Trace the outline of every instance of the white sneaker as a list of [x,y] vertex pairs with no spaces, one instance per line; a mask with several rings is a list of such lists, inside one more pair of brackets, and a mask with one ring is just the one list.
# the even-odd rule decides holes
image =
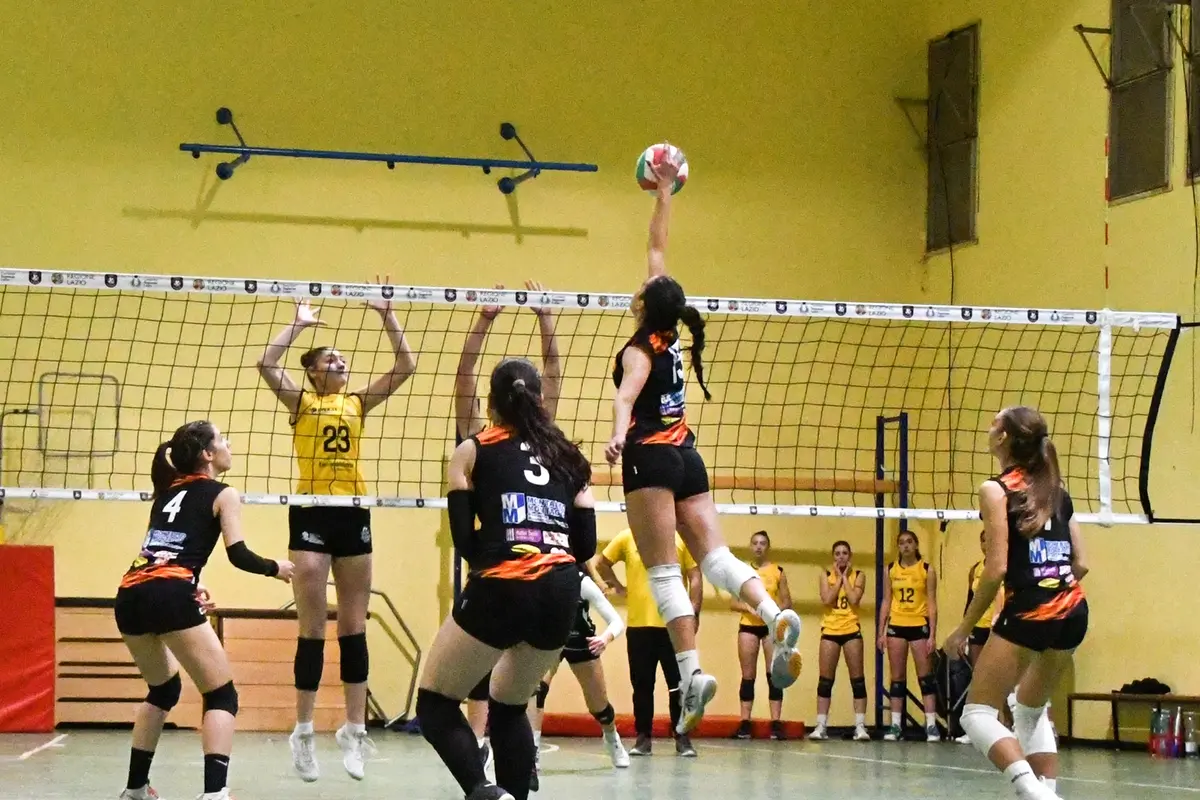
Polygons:
[[774,622],[774,651],[770,671],[771,682],[776,688],[785,689],[792,685],[801,673],[802,661],[800,654],[795,650],[801,631],[801,622],[799,616],[790,608],[781,612]]
[[356,780],[363,780],[365,776],[365,762],[367,755],[375,753],[375,746],[368,737],[365,730],[357,734],[351,733],[344,724],[335,734],[335,739],[343,753],[343,765],[349,775]]
[[808,739],[821,741],[829,739],[825,726],[819,725],[808,735]]
[[614,767],[619,768],[628,768],[630,765],[630,757],[624,747],[620,737],[616,730],[612,729],[611,734],[607,730],[604,734],[604,741],[608,749]]
[[940,731],[935,727],[927,727],[926,730],[927,742],[940,742],[942,738]]
[[232,796],[229,791],[228,787],[227,787],[218,792],[203,793],[198,796],[196,800],[233,800]]
[[956,738],[955,742],[966,745],[971,745],[972,741],[968,734],[964,734],[961,736]]
[[699,722],[703,717],[706,705],[713,699],[717,690],[717,683],[714,677],[697,670],[692,675],[682,699],[682,713],[675,732],[682,735],[689,733]]
[[289,738],[294,767],[301,778],[306,782],[315,782],[319,777],[319,766],[315,754],[315,733],[302,734],[294,731]]
[[871,736],[864,725],[858,725],[855,729],[853,736],[854,741],[871,741]]
[[900,740],[901,736],[901,729],[899,725],[893,724],[888,728],[883,737],[883,740],[889,742],[895,742]]
[[124,789],[117,800],[160,800],[159,794],[148,784],[140,789]]

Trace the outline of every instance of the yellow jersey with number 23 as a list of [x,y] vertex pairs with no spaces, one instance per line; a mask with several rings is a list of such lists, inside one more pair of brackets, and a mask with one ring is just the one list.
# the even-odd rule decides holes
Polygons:
[[299,468],[299,479],[296,490],[298,494],[350,495],[359,496],[367,494],[367,488],[359,468],[359,450],[361,433],[363,428],[363,404],[360,395],[343,393],[324,395],[303,391],[293,424],[293,441]]

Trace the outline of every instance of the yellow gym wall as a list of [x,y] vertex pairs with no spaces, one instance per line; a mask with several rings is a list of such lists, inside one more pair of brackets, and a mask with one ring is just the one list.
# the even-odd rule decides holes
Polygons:
[[[1000,305],[1169,311],[1191,318],[1194,260],[1192,195],[1185,178],[1182,64],[1177,54],[1171,191],[1109,207],[1111,245],[1104,247],[1104,145],[1108,116],[1108,93],[1072,25],[1108,26],[1111,4],[1105,0],[1078,0],[1051,4],[1020,0],[1001,3],[932,0],[924,4],[924,38],[931,39],[973,22],[980,22],[980,50],[978,243],[954,250],[956,302]],[[1194,556],[1196,531],[1189,527],[1084,527],[1091,573],[1085,581],[1091,610],[1089,638],[1078,654],[1076,673],[1062,691],[1108,691],[1137,678],[1154,675],[1184,693],[1198,690],[1193,653],[1177,643],[1196,640],[1200,623],[1172,598],[1200,579]],[[1156,513],[1169,516],[1196,516],[1190,456],[1197,445],[1191,409],[1192,347],[1186,332],[1180,340],[1156,433],[1151,475],[1151,495]],[[979,558],[978,525],[955,524],[946,537],[944,595],[955,598],[953,620],[959,620],[969,566]],[[1108,728],[1108,707],[1078,707],[1076,735],[1099,738]],[[950,258],[943,252],[928,261],[932,294],[948,299]],[[1093,36],[1093,43],[1107,71],[1109,45],[1106,37]],[[925,96],[924,80],[909,88]],[[1059,726],[1065,728],[1065,707],[1060,704]],[[1104,284],[1104,265],[1109,266],[1110,288]]]
[[[411,284],[478,286],[536,278],[555,288],[628,292],[641,280],[650,201],[632,182],[633,163],[643,146],[667,138],[686,149],[693,174],[673,213],[671,269],[694,294],[901,301],[928,299],[922,267],[924,165],[892,97],[923,76],[925,30],[910,8],[864,3],[742,9],[735,18],[722,3],[648,3],[629,7],[388,3],[260,5],[228,2],[169,4],[140,0],[100,14],[82,14],[63,1],[9,8],[0,44],[13,67],[0,74],[2,192],[0,242],[4,264],[25,268],[370,281],[377,272]],[[181,141],[233,143],[231,132],[213,121],[218,106],[229,106],[251,145],[514,157],[518,151],[497,137],[498,122],[511,120],[540,159],[598,162],[600,174],[545,173],[505,201],[490,178],[468,169],[253,159],[227,184],[212,177],[218,156],[193,160],[176,149]],[[55,545],[59,595],[108,595],[141,539],[145,508],[133,504],[43,504],[10,519],[10,540]],[[424,647],[428,645],[446,607],[448,570],[441,516],[433,512],[375,512],[375,584],[394,597]],[[843,520],[727,519],[730,542],[741,545],[762,525],[770,529],[806,621],[803,646],[808,668],[785,702],[787,719],[812,718],[816,677],[816,576],[834,538],[851,539],[863,567],[870,562],[872,526]],[[713,711],[737,714],[736,615],[704,615],[699,646],[723,687]],[[275,607],[291,597],[284,585],[237,574],[218,553],[204,579],[225,607]],[[284,416],[258,388],[226,425],[268,436],[275,459],[288,454]],[[287,545],[284,510],[248,506],[245,525],[256,551],[279,556]],[[408,676],[390,649],[374,641],[372,685],[388,710],[398,708]],[[390,403],[393,414],[417,396],[421,370],[451,368],[459,345],[420,335],[418,377]],[[622,643],[605,657],[616,707],[630,708]],[[583,711],[577,689],[569,678],[556,684],[549,709]],[[849,688],[842,671],[833,722],[849,720]],[[625,526],[616,515],[602,517],[602,539]],[[266,338],[247,344],[245,371],[249,367]],[[5,439],[29,442],[33,431],[12,429]],[[145,470],[157,433],[146,435]],[[873,607],[873,574],[863,608]],[[373,420],[391,430],[404,421]]]

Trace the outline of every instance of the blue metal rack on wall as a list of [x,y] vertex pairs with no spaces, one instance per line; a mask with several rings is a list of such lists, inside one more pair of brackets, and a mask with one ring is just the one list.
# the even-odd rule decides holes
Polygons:
[[512,194],[518,185],[544,171],[597,172],[599,167],[594,164],[567,162],[538,162],[519,136],[513,124],[506,122],[500,124],[500,136],[506,140],[515,140],[529,160],[524,160],[375,153],[287,148],[253,147],[247,145],[233,119],[232,110],[223,107],[217,110],[216,117],[218,124],[230,126],[239,141],[239,145],[221,145],[194,143],[181,143],[178,148],[198,159],[202,153],[236,155],[233,160],[219,163],[216,168],[217,177],[225,181],[233,176],[235,170],[254,156],[262,156],[372,162],[385,163],[390,170],[398,163],[481,168],[484,174],[489,174],[493,168],[525,170],[520,175],[500,178],[497,183],[502,194]]

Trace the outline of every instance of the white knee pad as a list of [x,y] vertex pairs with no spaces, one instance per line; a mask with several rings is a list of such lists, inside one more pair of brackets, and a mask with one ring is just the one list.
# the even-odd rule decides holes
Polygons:
[[713,585],[728,592],[735,597],[740,597],[742,586],[748,581],[758,577],[757,572],[747,564],[739,560],[732,554],[726,545],[710,551],[700,564],[703,573]]
[[1048,706],[1032,707],[1017,703],[1013,709],[1014,730],[1022,749],[1026,756],[1038,754],[1058,753],[1053,728],[1048,715]]
[[1015,738],[1012,732],[999,721],[999,710],[993,707],[981,704],[968,703],[964,707],[960,720],[960,724],[978,751],[986,756],[997,742],[1007,738]]
[[651,591],[662,619],[668,623],[677,618],[694,615],[694,611],[686,589],[682,581],[680,564],[667,564],[651,567],[647,570]]

